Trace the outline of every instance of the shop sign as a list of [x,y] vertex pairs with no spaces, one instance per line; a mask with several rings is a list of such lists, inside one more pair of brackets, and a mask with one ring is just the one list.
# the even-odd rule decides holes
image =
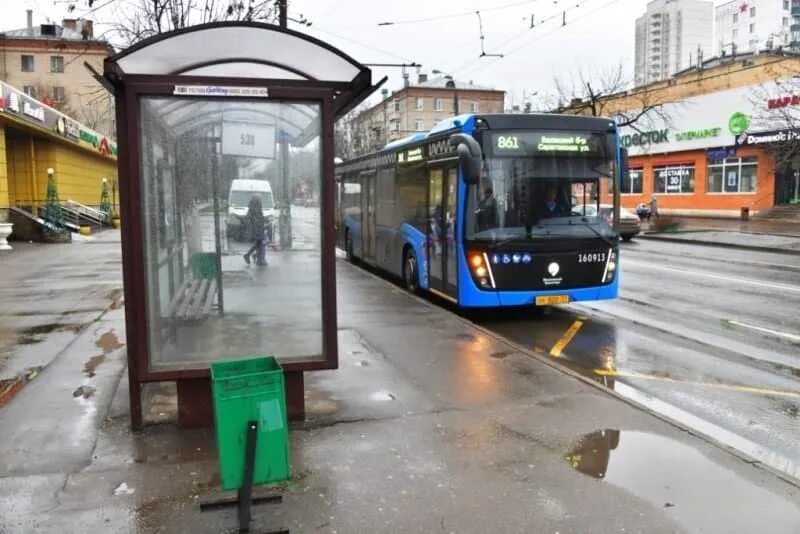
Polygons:
[[64,116],[58,118],[56,125],[56,131],[61,135],[78,140],[80,136],[80,128],[79,123]]
[[90,145],[99,152],[104,155],[117,156],[117,145],[106,137],[98,134],[90,130],[80,128],[79,133],[79,140],[84,143]]
[[23,104],[23,114],[28,116],[40,122],[45,122],[45,114],[44,107],[40,106],[36,106],[26,100]]
[[720,148],[718,149],[709,149],[706,155],[708,160],[718,160],[736,156],[736,148]]
[[791,106],[795,106],[800,105],[800,95],[786,95],[780,97],[768,99],[767,104],[767,109],[776,109]]
[[196,85],[175,85],[173,94],[179,96],[233,97],[248,97],[269,98],[269,93],[268,88],[264,87],[215,86]]
[[735,146],[753,146],[765,144],[779,143],[800,140],[800,131],[791,129],[778,130],[754,133],[753,134],[743,133],[735,138]]
[[8,95],[7,100],[8,104],[7,105],[8,110],[16,113],[20,113],[19,100],[17,93],[12,92]]
[[721,128],[717,127],[718,128],[711,128],[692,130],[676,133],[676,141],[682,141],[698,139],[710,138],[719,136],[721,132]]
[[749,126],[749,120],[747,115],[741,112],[734,112],[730,117],[728,121],[728,125],[730,133],[734,135],[739,135],[745,132]]
[[6,84],[0,82],[0,110],[16,114],[19,118],[44,128],[76,143],[87,143],[105,155],[116,155],[117,151],[116,143],[103,137],[96,133],[84,128],[76,121],[52,108]]
[[652,131],[623,135],[621,138],[621,143],[623,147],[638,146],[661,143],[669,141],[667,128],[665,129]]

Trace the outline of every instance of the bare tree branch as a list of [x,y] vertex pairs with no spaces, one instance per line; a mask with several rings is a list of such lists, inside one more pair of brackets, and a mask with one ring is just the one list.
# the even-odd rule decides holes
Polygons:
[[[97,22],[110,25],[112,29],[108,33],[114,36],[113,43],[126,47],[154,35],[205,23],[223,21],[246,21],[275,22],[278,16],[277,5],[274,0],[231,0],[227,3],[216,0],[114,0],[109,4],[113,11],[113,16]],[[90,15],[95,11],[90,8],[81,9],[77,1],[70,5],[77,15]]]
[[577,84],[573,75],[569,80],[555,78],[554,83],[556,95],[550,99],[558,102],[554,109],[559,112],[614,118],[620,127],[628,127],[640,133],[656,121],[669,126],[671,122],[664,106],[672,102],[664,96],[663,91],[649,87],[632,88],[632,82],[625,76],[624,67],[620,64],[613,68],[597,73],[592,73],[582,69],[577,72]]

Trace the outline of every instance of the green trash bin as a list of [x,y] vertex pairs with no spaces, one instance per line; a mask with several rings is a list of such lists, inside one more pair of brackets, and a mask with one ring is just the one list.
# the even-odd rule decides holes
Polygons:
[[215,414],[216,431],[222,486],[222,490],[234,490],[242,487],[246,448],[247,428],[249,420],[258,422],[253,484],[263,484],[287,480],[290,475],[288,430],[285,400],[284,373],[275,357],[259,357],[241,360],[215,362],[211,364],[212,390]]

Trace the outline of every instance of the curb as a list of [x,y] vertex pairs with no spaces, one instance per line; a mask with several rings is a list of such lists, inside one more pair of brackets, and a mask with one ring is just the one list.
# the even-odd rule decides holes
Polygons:
[[[729,454],[754,468],[762,470],[774,476],[795,488],[800,488],[800,480],[774,468],[698,430],[691,428],[668,416],[655,411],[642,404],[600,384],[590,378],[557,363],[550,358],[543,356],[528,348],[469,320],[446,308],[437,305],[422,296],[411,294],[404,290],[403,295],[428,307],[450,315],[458,321],[481,332],[514,350],[519,352],[563,374],[571,377],[595,389],[651,416],[664,422],[685,433],[709,444]],[[364,268],[341,259],[342,263],[354,268],[377,280],[394,287],[398,287],[393,283],[372,271],[370,267]]]
[[[676,237],[667,237],[660,233],[657,237],[651,234],[640,234],[637,238],[646,240],[675,242],[679,243],[712,246],[722,248],[730,248],[734,249],[755,251],[775,253],[796,256],[800,256],[800,250],[795,250],[773,247],[764,247],[740,244],[723,243]],[[766,235],[773,235],[771,234],[763,234]]]

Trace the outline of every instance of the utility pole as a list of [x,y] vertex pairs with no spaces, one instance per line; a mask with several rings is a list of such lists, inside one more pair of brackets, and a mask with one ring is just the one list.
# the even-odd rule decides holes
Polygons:
[[279,18],[279,26],[282,28],[287,28],[287,0],[278,0]]

